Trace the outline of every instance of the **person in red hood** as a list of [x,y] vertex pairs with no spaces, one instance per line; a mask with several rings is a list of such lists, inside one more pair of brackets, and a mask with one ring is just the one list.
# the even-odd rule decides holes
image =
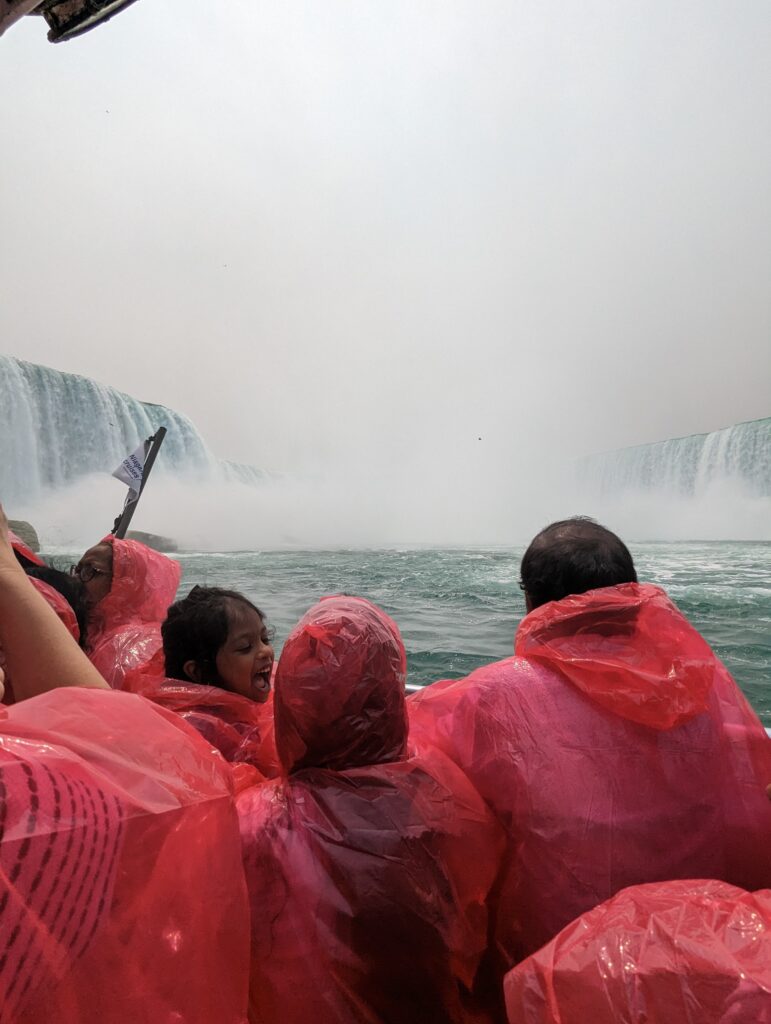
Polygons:
[[109,534],[98,544],[89,549],[70,571],[84,583],[89,609],[86,649],[91,660],[112,688],[121,689],[127,673],[150,660],[161,646],[160,625],[174,599],[181,577],[181,568],[177,562],[137,541],[120,539]]
[[405,697],[406,656],[397,627],[381,610],[361,598],[337,597],[321,601],[304,616],[286,641],[276,675],[275,718],[276,742],[285,777],[242,792],[237,801],[252,914],[252,956],[250,1020],[253,1024],[451,1024],[490,1019],[470,1009],[470,991],[488,939],[486,901],[499,864],[503,835],[478,794],[455,765],[437,755],[430,765],[408,754]]
[[641,885],[627,889],[566,927],[553,941],[513,969],[505,979],[508,1024],[617,1024],[629,1022],[655,1024],[771,1024],[771,890],[750,893],[718,881],[686,880]]
[[771,885],[771,807],[764,797],[764,786],[771,777],[771,741],[726,669],[659,587],[638,583],[631,555],[616,535],[588,519],[555,523],[537,536],[523,557],[521,570],[528,611],[516,634],[515,657],[479,669],[465,679],[434,684],[410,699],[411,737],[428,758],[436,747],[460,765],[506,827],[510,839],[495,919],[500,967],[510,966],[548,941],[569,922],[628,885],[676,878],[716,878],[751,890]]

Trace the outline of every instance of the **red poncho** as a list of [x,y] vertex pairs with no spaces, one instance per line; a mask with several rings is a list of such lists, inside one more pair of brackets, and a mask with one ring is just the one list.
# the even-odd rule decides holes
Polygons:
[[523,619],[516,637],[516,657],[482,668],[462,680],[435,684],[409,700],[412,738],[429,759],[434,745],[460,765],[508,830],[509,843],[496,932],[503,963],[512,964],[550,940],[566,924],[626,886],[650,881],[694,877],[719,878],[752,890],[771,883],[771,804],[765,799],[764,786],[771,778],[771,741],[723,665],[660,589],[649,585],[632,584],[598,590],[544,605]]
[[[64,597],[50,585],[33,577],[29,577],[31,582],[57,614],[73,637],[79,641],[80,637],[80,631],[74,611]],[[38,567],[44,567],[46,564],[42,558],[31,550],[10,528],[8,532],[12,547],[16,553],[21,555],[25,560]]]
[[155,703],[176,713],[191,725],[232,764],[247,764],[253,766],[267,779],[280,774],[275,744],[273,718],[273,691],[267,702],[261,704],[216,686],[203,685],[164,677],[164,656],[160,649],[147,665],[126,674],[124,689],[143,695]]
[[44,566],[45,562],[39,555],[32,551],[22,539],[10,529],[8,529],[9,540],[15,552],[32,565]]
[[64,596],[44,581],[28,576],[30,582],[52,608],[75,640],[79,642],[80,638],[80,630],[74,610]]
[[106,1021],[151,1021],[155,1024],[243,1024],[246,1007],[248,960],[248,917],[237,825],[227,765],[188,727],[138,696],[66,687],[0,711],[0,910],[4,943],[0,960],[0,1019],[6,1024],[102,1024]]
[[696,1024],[771,1024],[771,891],[747,892],[717,881],[676,881],[630,887],[566,927],[555,939],[508,974],[504,983],[509,1024]]
[[238,800],[245,864],[252,909],[252,961],[250,1021],[289,1024],[434,1024],[486,1019],[467,1015],[463,1005],[487,941],[486,901],[499,861],[501,835],[482,801],[459,770],[445,759],[429,765],[406,754],[405,653],[396,627],[386,615],[363,599],[341,597],[324,600],[304,616],[287,640],[277,670],[275,706],[277,748],[287,778],[247,790]]
[[121,689],[127,673],[148,661],[161,647],[160,625],[165,619],[169,605],[174,601],[181,576],[181,566],[175,561],[136,541],[118,539],[109,534],[101,543],[109,543],[113,550],[113,572],[110,592],[92,610],[89,617],[87,645],[90,660],[113,688]]

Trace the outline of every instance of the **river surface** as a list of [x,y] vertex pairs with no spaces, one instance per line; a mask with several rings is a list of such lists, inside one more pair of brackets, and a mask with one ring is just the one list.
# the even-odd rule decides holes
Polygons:
[[[297,618],[320,596],[343,592],[366,596],[388,611],[400,626],[408,653],[408,681],[420,685],[463,675],[482,664],[511,655],[516,627],[524,612],[524,602],[517,584],[521,550],[488,548],[422,549],[275,551],[180,555],[184,571],[180,594],[185,594],[196,583],[230,587],[245,592],[264,612],[275,632],[277,651]],[[722,658],[767,726],[771,725],[771,542],[658,543],[631,545],[640,580],[661,585]]]

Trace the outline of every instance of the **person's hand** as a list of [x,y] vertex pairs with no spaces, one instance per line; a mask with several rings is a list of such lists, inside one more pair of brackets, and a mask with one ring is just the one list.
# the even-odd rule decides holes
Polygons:
[[16,557],[10,541],[9,526],[7,518],[3,509],[2,504],[0,504],[0,570],[4,571],[9,570],[17,574],[19,570],[23,571]]
[[0,504],[0,542],[10,545],[9,532],[9,526],[7,518],[1,503]]

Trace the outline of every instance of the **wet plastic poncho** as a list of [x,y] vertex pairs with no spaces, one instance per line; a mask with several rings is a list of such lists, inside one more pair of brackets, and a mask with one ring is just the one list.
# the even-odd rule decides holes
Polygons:
[[76,641],[80,641],[80,630],[74,610],[64,596],[44,581],[31,576],[27,578],[33,586],[53,609],[59,618]]
[[127,673],[148,661],[161,647],[160,625],[165,619],[169,605],[174,601],[181,577],[181,568],[178,562],[136,541],[119,539],[109,535],[100,542],[111,544],[113,551],[113,574],[110,592],[90,611],[87,644],[89,658],[111,686],[121,689]]
[[0,900],[3,940],[0,962],[0,1018],[4,1024],[104,1024],[108,1021],[162,1024],[242,1024],[246,1009],[248,958],[248,917],[236,819],[227,764],[176,717],[133,695],[91,689],[63,688],[0,710]]
[[275,744],[273,720],[273,692],[267,702],[261,704],[216,686],[203,685],[164,677],[164,659],[162,649],[143,667],[128,673],[124,681],[124,689],[141,694],[160,706],[176,713],[192,726],[232,764],[251,764],[266,778],[276,777],[280,772]]
[[12,530],[8,529],[9,540],[14,551],[20,558],[23,565],[26,564],[40,567],[45,566],[45,562],[39,555],[32,551],[24,541],[16,534]]
[[505,990],[509,1024],[742,1024],[771,1024],[771,891],[747,892],[717,881],[679,881],[630,887],[565,928],[552,942],[518,966],[506,977]]
[[434,1024],[486,1019],[467,1016],[462,1003],[487,942],[486,900],[498,863],[502,835],[482,801],[455,765],[438,758],[430,767],[406,753],[405,652],[396,627],[383,612],[362,599],[342,597],[323,601],[308,612],[287,639],[277,670],[275,708],[277,748],[287,777],[246,791],[238,800],[246,872],[252,908],[252,964],[250,1021],[289,1024]]
[[409,701],[413,741],[426,752],[435,745],[462,767],[510,834],[504,882],[500,889],[497,940],[503,962],[511,964],[550,940],[565,924],[630,884],[687,877],[719,878],[752,890],[771,884],[771,808],[763,789],[771,777],[771,741],[722,664],[661,590],[652,586],[631,584],[593,591],[542,606],[522,620],[516,639],[516,657],[479,669],[463,680],[432,685]]

